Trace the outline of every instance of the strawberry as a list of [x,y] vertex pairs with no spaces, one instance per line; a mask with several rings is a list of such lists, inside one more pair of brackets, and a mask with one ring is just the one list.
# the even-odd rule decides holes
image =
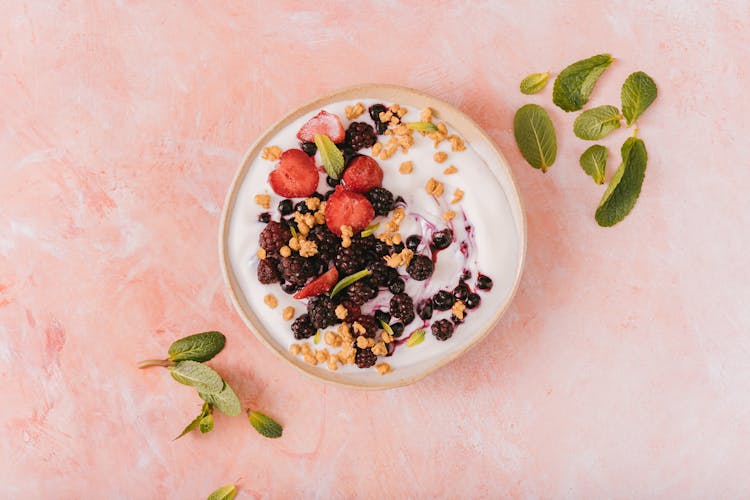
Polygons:
[[364,195],[344,189],[340,184],[329,198],[326,204],[326,222],[329,229],[335,234],[341,236],[341,226],[346,225],[351,226],[355,234],[363,230],[371,222],[375,215],[374,209],[370,202]]
[[306,142],[313,142],[316,134],[321,134],[326,135],[335,143],[339,143],[345,140],[345,131],[342,123],[339,117],[324,110],[323,110],[303,125],[297,134],[297,138],[301,141]]
[[269,175],[269,182],[274,192],[287,198],[302,197],[308,196],[316,191],[318,185],[319,177],[318,171],[315,166],[314,160],[301,150],[297,149],[290,149],[282,153],[279,164]]
[[294,298],[301,299],[319,295],[327,292],[333,288],[333,287],[338,281],[339,274],[335,266],[330,268],[330,270],[316,278],[301,289],[301,290],[294,294]]
[[348,190],[363,193],[381,185],[383,177],[383,171],[376,161],[371,157],[362,155],[354,158],[344,172],[342,179],[345,186]]

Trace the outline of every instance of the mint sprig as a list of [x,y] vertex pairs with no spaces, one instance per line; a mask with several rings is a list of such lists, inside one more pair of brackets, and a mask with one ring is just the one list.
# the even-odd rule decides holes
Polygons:
[[529,75],[522,80],[520,84],[520,91],[524,94],[530,95],[535,94],[543,90],[547,83],[550,75],[547,71],[543,73],[534,73]]
[[328,176],[334,179],[339,179],[344,169],[344,158],[342,153],[328,136],[323,134],[316,134],[314,137],[314,141],[321,156],[323,166]]
[[553,87],[553,103],[567,112],[580,110],[588,101],[595,84],[600,76],[614,60],[609,54],[600,54],[574,63],[565,68],[556,78]]
[[554,162],[556,158],[557,146],[555,130],[547,112],[541,106],[534,104],[527,104],[517,111],[514,118],[514,133],[517,144],[523,156],[530,165],[545,172]]
[[281,437],[283,432],[283,427],[270,417],[260,412],[249,410],[248,413],[248,417],[249,421],[256,431],[267,438],[273,439]]

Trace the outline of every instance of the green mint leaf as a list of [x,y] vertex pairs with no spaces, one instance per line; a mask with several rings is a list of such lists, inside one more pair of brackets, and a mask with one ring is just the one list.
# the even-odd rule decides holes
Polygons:
[[601,145],[593,145],[583,152],[579,161],[581,166],[586,173],[594,179],[597,184],[603,184],[605,177],[606,163],[608,152],[607,148]]
[[334,179],[339,179],[344,169],[344,158],[342,153],[336,146],[328,136],[321,134],[315,134],[314,141],[320,153],[323,166],[328,176]]
[[657,88],[653,79],[644,72],[639,71],[629,75],[623,84],[621,92],[622,110],[628,126],[632,125],[637,119],[650,105],[657,98]]
[[368,226],[360,233],[361,237],[367,237],[373,234],[379,227],[380,223],[376,223]]
[[434,123],[430,122],[409,122],[405,124],[409,129],[424,132],[434,132],[439,131],[437,127]]
[[557,149],[555,130],[547,112],[541,106],[534,104],[527,104],[517,111],[514,118],[514,134],[521,153],[528,163],[535,168],[541,168],[544,173],[555,161]]
[[224,387],[218,394],[208,394],[199,392],[199,396],[205,401],[209,403],[228,416],[236,416],[240,414],[242,410],[240,401],[236,394],[229,385],[224,380]]
[[200,420],[199,429],[202,434],[205,434],[213,430],[214,424],[214,420],[212,414],[208,414]]
[[613,226],[627,216],[634,206],[639,196],[644,178],[647,162],[647,152],[643,141],[635,137],[631,137],[626,140],[621,149],[622,162],[610,182],[595,213],[595,218],[599,225],[605,227]]
[[548,71],[543,73],[535,73],[531,74],[522,80],[520,84],[520,91],[524,94],[529,95],[539,93],[546,85],[549,79],[549,75]]
[[341,279],[334,287],[330,293],[330,298],[332,298],[344,289],[351,285],[357,281],[370,275],[371,271],[365,269]]
[[579,114],[574,123],[574,132],[577,137],[586,140],[597,140],[603,138],[612,131],[619,128],[621,116],[619,111],[615,106],[605,105],[586,110]]
[[381,319],[379,321],[383,330],[387,333],[392,336],[394,335],[394,332],[391,326],[386,322]]
[[199,393],[214,394],[221,392],[224,386],[222,378],[211,368],[201,363],[191,360],[179,361],[176,365],[170,368],[170,372],[173,378],[182,384],[194,387]]
[[177,440],[198,427],[202,419],[211,412],[211,408],[208,403],[204,403],[202,407],[201,412],[197,417],[186,426],[180,434],[173,440]]
[[321,334],[320,330],[319,329],[313,337],[313,342],[316,346],[319,342]]
[[418,329],[411,334],[408,339],[406,343],[407,347],[412,347],[417,345],[423,342],[425,337],[425,329]]
[[210,360],[224,348],[226,340],[225,336],[221,333],[216,331],[209,331],[188,336],[174,342],[169,349],[169,358],[174,361],[180,361],[189,360],[201,362]]
[[567,112],[579,110],[587,103],[596,82],[599,77],[614,60],[609,54],[601,54],[574,63],[564,69],[556,78],[553,89],[553,103]]
[[256,411],[248,411],[248,417],[251,424],[260,434],[267,438],[272,438],[272,439],[281,437],[283,430],[280,424],[279,424],[271,418],[264,414]]
[[233,484],[229,484],[219,488],[210,494],[207,498],[207,500],[233,500],[237,494],[238,488]]

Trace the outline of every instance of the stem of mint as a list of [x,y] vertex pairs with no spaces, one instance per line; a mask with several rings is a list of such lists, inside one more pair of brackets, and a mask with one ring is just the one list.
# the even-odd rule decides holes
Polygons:
[[150,360],[145,360],[138,363],[138,368],[141,369],[154,366],[169,367],[173,366],[175,364],[172,360],[168,359],[152,359]]

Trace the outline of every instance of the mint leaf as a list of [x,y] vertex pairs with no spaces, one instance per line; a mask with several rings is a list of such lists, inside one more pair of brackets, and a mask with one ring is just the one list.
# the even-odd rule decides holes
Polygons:
[[581,166],[586,173],[594,179],[597,184],[603,184],[605,176],[606,162],[608,152],[607,148],[601,145],[593,145],[583,152],[579,161]]
[[541,106],[534,104],[527,104],[517,111],[514,118],[514,134],[521,153],[528,163],[535,168],[541,168],[544,173],[555,161],[557,149],[556,139],[554,127],[546,111]]
[[210,494],[207,498],[207,500],[233,500],[237,494],[237,488],[234,484],[230,484],[221,487],[216,490]]
[[410,129],[423,132],[434,132],[439,131],[437,127],[434,123],[430,122],[409,122],[404,124]]
[[211,409],[210,405],[208,403],[204,403],[200,414],[183,429],[183,430],[174,440],[178,439],[197,428],[204,417],[210,413]]
[[327,135],[319,134],[315,134],[314,141],[320,153],[323,166],[328,176],[334,179],[338,179],[343,172],[344,168],[344,158],[342,153]]
[[174,361],[178,361],[191,360],[201,362],[210,360],[224,348],[226,340],[225,336],[221,333],[216,331],[209,331],[188,336],[178,340],[173,343],[168,350],[169,358]]
[[546,85],[549,79],[549,75],[548,71],[543,73],[537,73],[531,74],[522,80],[520,84],[520,91],[524,94],[530,95],[531,94],[535,94],[542,90]]
[[370,275],[372,271],[365,269],[341,279],[334,287],[330,293],[330,298],[332,298],[344,289],[351,285],[357,281]]
[[380,223],[373,223],[375,224],[368,225],[365,229],[361,231],[360,236],[363,238],[367,237],[373,234],[379,227]]
[[637,119],[650,105],[657,98],[657,88],[655,83],[652,78],[643,72],[639,71],[629,75],[623,84],[621,92],[622,110],[628,126],[632,125]]
[[191,360],[179,361],[176,365],[170,368],[170,372],[173,378],[182,384],[194,387],[200,393],[215,394],[221,392],[224,386],[222,378],[213,370],[209,367],[201,363]]
[[612,131],[620,127],[620,122],[621,116],[618,109],[613,106],[605,105],[583,111],[576,119],[574,123],[574,132],[577,137],[586,140],[597,140],[603,138]]
[[248,411],[248,417],[251,424],[260,434],[267,438],[271,438],[272,439],[281,437],[283,430],[281,426],[271,418],[264,414],[257,411]]
[[200,420],[199,427],[200,432],[203,434],[207,433],[213,430],[214,424],[213,416],[209,412],[209,414],[205,416]]
[[412,347],[417,345],[423,342],[425,337],[425,329],[418,329],[411,334],[408,339],[406,343],[407,347]]
[[574,63],[564,69],[556,78],[553,89],[553,103],[567,112],[579,110],[587,103],[595,84],[599,77],[614,60],[609,54],[601,54]]
[[239,399],[236,394],[229,385],[224,380],[224,387],[219,393],[213,394],[208,394],[199,392],[199,396],[205,401],[218,409],[223,413],[229,416],[238,416],[241,412],[241,404]]
[[612,178],[608,187],[604,194],[595,214],[595,218],[599,225],[605,227],[613,226],[627,216],[634,206],[640,194],[647,164],[647,152],[643,141],[635,137],[631,137],[626,140],[621,149],[622,163]]

